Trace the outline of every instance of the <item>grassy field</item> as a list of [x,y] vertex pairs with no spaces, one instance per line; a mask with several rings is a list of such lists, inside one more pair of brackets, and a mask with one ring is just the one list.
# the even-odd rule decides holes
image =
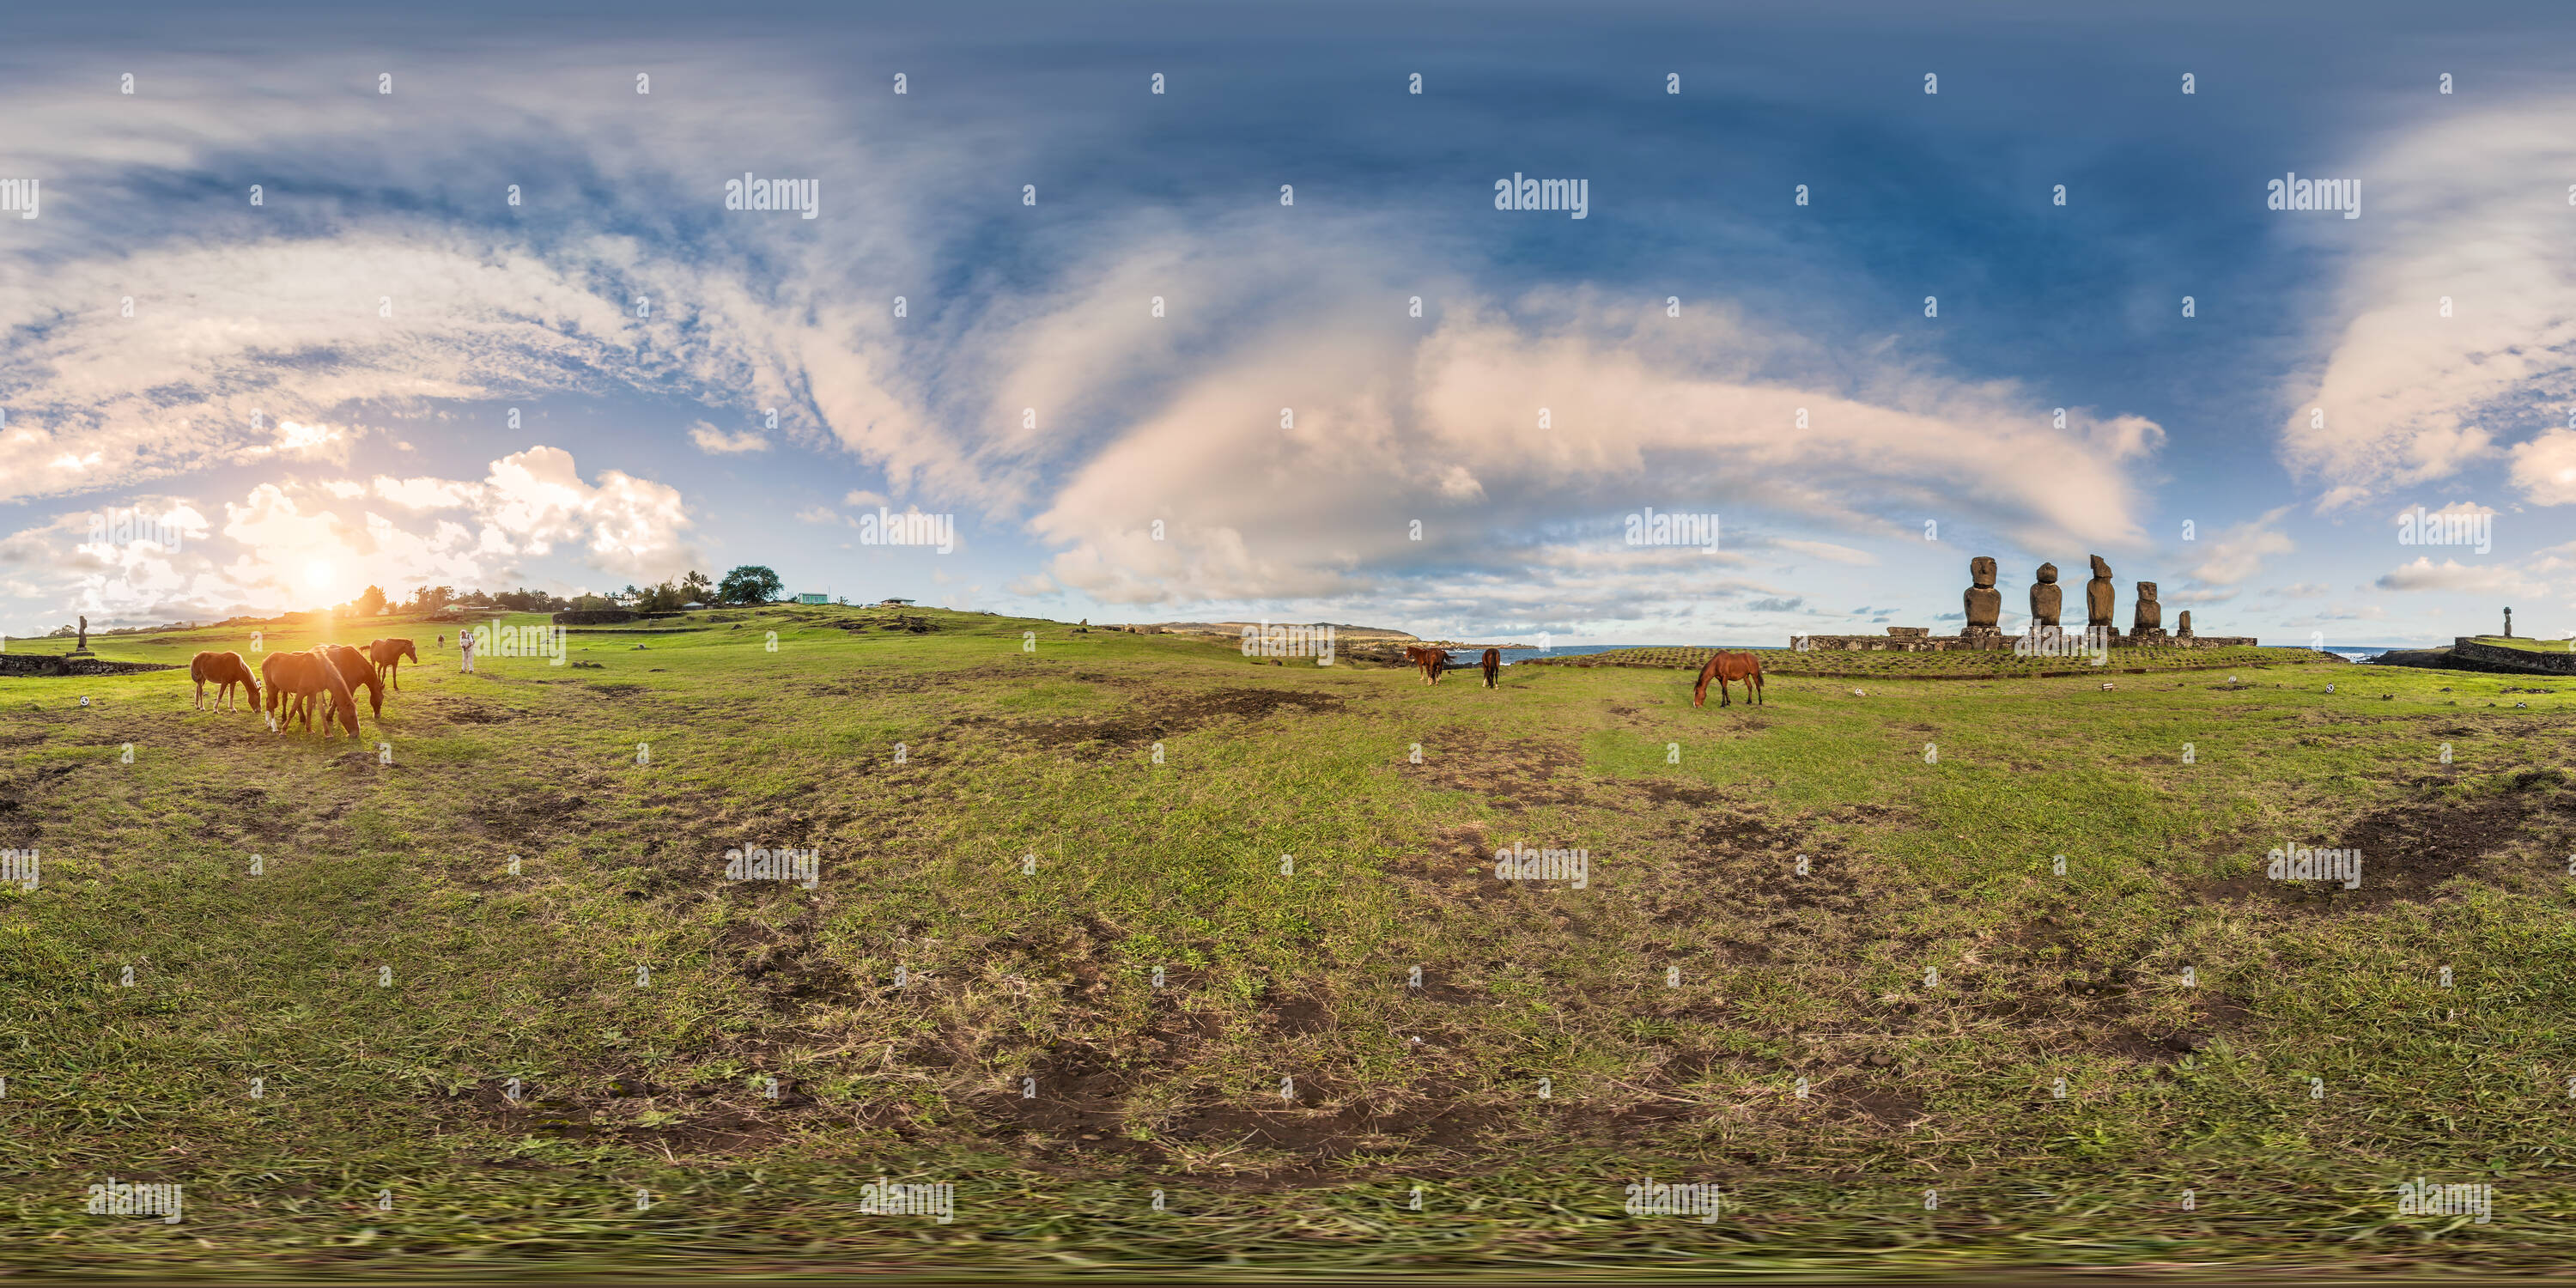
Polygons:
[[[1209,643],[920,609],[918,634],[869,609],[718,612],[674,633],[572,632],[567,665],[427,650],[360,742],[270,733],[253,715],[192,712],[184,672],[0,683],[0,847],[40,852],[37,887],[0,886],[0,1268],[112,1276],[953,1271],[959,1278],[1304,1273],[1572,1278],[1680,1273],[1992,1273],[2030,1267],[2560,1268],[2576,1257],[2576,922],[2575,713],[2554,681],[2323,664],[2135,677],[1852,682],[1775,675],[1765,705],[1692,710],[1683,670],[1511,666],[1498,690],[1391,669],[1259,664]],[[113,1179],[183,1184],[181,1222],[84,1214],[86,1187]],[[2267,880],[2265,852],[2283,845],[2358,849],[2360,887]],[[94,640],[108,659],[167,662],[250,643],[240,630]],[[2399,1214],[2398,1183],[2492,1184],[2492,1220]],[[1722,1186],[1718,1218],[1624,1213],[1624,1187],[1647,1180]],[[953,1222],[862,1210],[878,1178],[953,1186]],[[812,851],[816,885],[727,879],[728,849]],[[1583,850],[1581,881],[1497,879],[1497,849]]]
[[2473,639],[2478,643],[2538,652],[2569,652],[2571,647],[2571,641],[2564,639],[2532,639],[2524,637],[2478,636]]

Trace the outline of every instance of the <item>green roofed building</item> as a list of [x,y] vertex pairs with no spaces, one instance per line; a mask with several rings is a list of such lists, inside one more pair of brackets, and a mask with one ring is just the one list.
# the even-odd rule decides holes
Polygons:
[[825,605],[830,602],[828,594],[799,594],[796,599],[797,603],[805,605]]

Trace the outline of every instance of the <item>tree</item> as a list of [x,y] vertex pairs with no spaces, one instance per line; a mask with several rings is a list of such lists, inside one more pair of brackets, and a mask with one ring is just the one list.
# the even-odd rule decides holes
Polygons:
[[766,603],[777,598],[784,584],[774,571],[766,566],[745,565],[737,567],[726,574],[718,590],[720,600],[727,603],[750,604]]
[[639,608],[644,612],[665,612],[677,610],[688,601],[680,587],[666,579],[644,592]]
[[701,572],[692,569],[681,581],[680,589],[691,601],[702,601],[710,597],[714,590],[714,584]]
[[387,603],[387,597],[381,587],[370,584],[355,601],[355,614],[360,617],[374,617],[383,612]]

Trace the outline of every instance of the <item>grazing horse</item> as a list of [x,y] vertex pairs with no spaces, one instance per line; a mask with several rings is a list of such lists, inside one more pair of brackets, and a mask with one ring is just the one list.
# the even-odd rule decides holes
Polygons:
[[405,638],[387,638],[370,641],[365,650],[369,659],[383,674],[395,689],[399,691],[398,671],[402,661],[408,660],[416,664],[419,660],[412,640]]
[[353,647],[339,644],[318,645],[315,651],[323,653],[353,689],[363,684],[369,690],[373,714],[381,721],[385,682],[365,652]]
[[1426,646],[1405,646],[1404,651],[1408,660],[1422,671],[1425,685],[1438,683],[1445,668],[1447,657],[1445,650]]
[[1485,688],[1491,689],[1498,687],[1498,678],[1501,665],[1501,654],[1499,648],[1488,648],[1482,653],[1481,666]]
[[217,685],[216,706],[220,709],[239,710],[233,689],[237,685],[246,686],[254,712],[261,710],[261,697],[259,683],[239,653],[207,651],[196,654],[191,662],[191,677],[196,686],[195,707],[205,710],[205,689],[210,682]]
[[1704,705],[1705,690],[1713,678],[1717,681],[1721,690],[1721,707],[1731,705],[1731,695],[1727,687],[1729,680],[1742,680],[1748,689],[1748,702],[1761,702],[1763,677],[1760,659],[1752,652],[1715,652],[1700,672],[1694,690],[1694,708]]
[[359,737],[353,690],[326,656],[317,651],[272,653],[260,668],[270,687],[266,708],[281,736],[288,722],[300,714],[304,731],[311,732],[312,702],[317,697],[325,700],[323,735],[329,737],[335,716],[345,722],[352,739]]

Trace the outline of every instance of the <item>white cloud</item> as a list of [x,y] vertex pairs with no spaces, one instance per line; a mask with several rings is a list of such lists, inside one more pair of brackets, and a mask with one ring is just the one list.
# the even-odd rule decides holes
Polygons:
[[[1849,531],[1896,535],[1892,514],[1973,510],[2024,546],[2138,544],[2138,492],[2125,467],[2155,448],[2162,431],[2141,419],[2077,417],[2065,432],[2007,387],[1954,383],[1901,368],[1876,369],[1850,388],[1819,387],[1828,366],[1796,339],[1707,310],[1695,320],[1651,323],[1582,296],[1524,301],[1520,313],[1566,320],[1540,329],[1463,301],[1426,337],[1392,324],[1276,325],[1212,362],[1067,476],[1032,529],[1064,548],[1048,569],[1060,582],[1113,603],[1335,597],[1386,591],[1424,560],[1502,569],[1546,562],[1545,548],[1607,548],[1574,526],[1679,494],[1736,512],[1769,513]],[[2050,472],[1994,468],[1998,458],[2062,461]],[[1531,530],[1562,531],[1541,548],[1529,544]],[[1152,541],[1148,525],[1165,519],[1165,541]],[[1473,494],[1455,481],[1472,462]],[[1294,407],[1294,426],[1280,428],[1280,407]],[[1789,432],[1802,407],[1812,428]],[[1429,535],[1409,539],[1417,517]]]
[[2194,579],[2212,586],[2233,586],[2254,577],[2268,556],[2291,553],[2296,543],[2274,527],[2291,508],[2284,506],[2222,531],[2207,542],[2199,564],[2190,571]]
[[1879,563],[1878,558],[1871,553],[1835,543],[1775,537],[1767,540],[1769,546],[1841,564],[1869,566]]
[[2380,576],[2374,584],[2380,589],[2395,591],[2442,591],[2529,596],[2539,593],[2538,588],[2510,569],[2495,565],[2464,565],[2448,559],[2436,566],[2426,555]]
[[[2356,223],[2369,232],[2326,313],[2349,318],[2317,377],[2287,390],[2295,404],[2284,425],[2281,456],[2293,469],[2328,484],[2320,509],[2349,504],[2391,486],[2439,480],[2494,455],[2500,427],[2529,401],[2561,406],[2576,388],[2576,312],[2564,304],[2576,287],[2576,244],[2569,243],[2563,192],[2533,178],[2576,171],[2576,138],[2564,126],[2576,103],[2559,99],[2485,111],[2438,114],[2411,132],[2377,140],[2352,167],[2368,197],[2362,219],[2281,223],[2284,237],[2350,245]],[[2546,504],[2576,499],[2563,441],[2514,454],[2514,479]]]
[[690,441],[702,451],[712,454],[741,454],[767,451],[770,446],[768,439],[757,431],[747,430],[734,434],[729,434],[704,421],[693,422],[689,429]]
[[2526,499],[2541,505],[2558,505],[2576,502],[2576,430],[2553,428],[2510,450],[2510,480]]

